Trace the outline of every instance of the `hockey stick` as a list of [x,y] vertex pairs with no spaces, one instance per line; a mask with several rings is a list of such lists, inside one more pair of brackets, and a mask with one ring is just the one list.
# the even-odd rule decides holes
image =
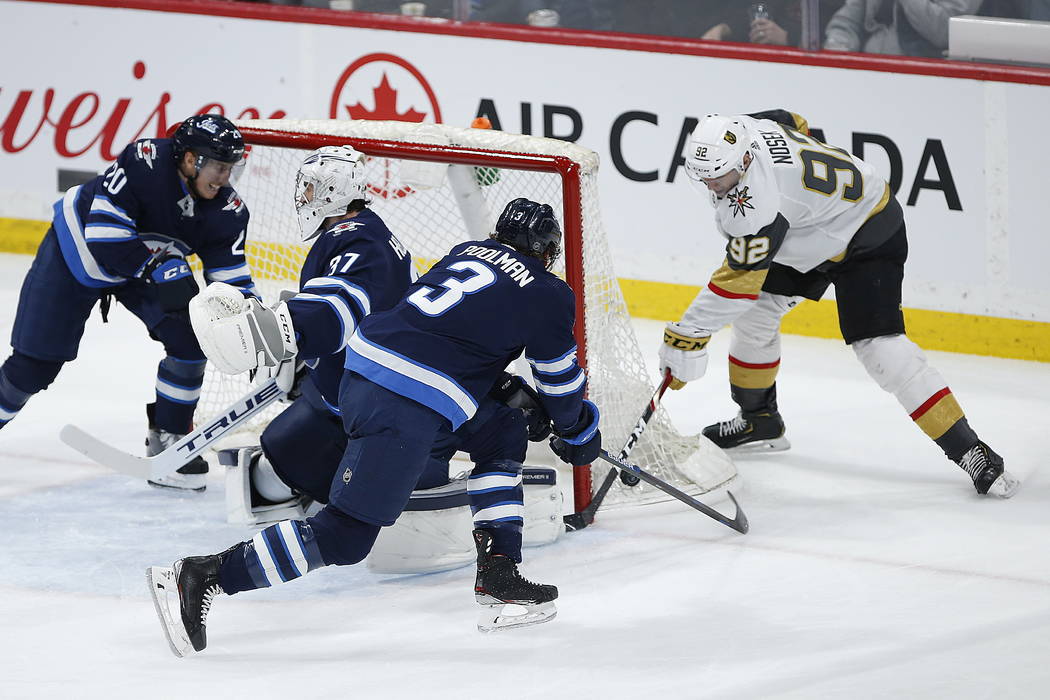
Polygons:
[[727,491],[729,497],[736,509],[736,515],[731,519],[726,516],[651,474],[634,465],[615,457],[610,456],[605,450],[601,450],[599,456],[620,470],[626,470],[631,472],[642,480],[723,524],[741,533],[746,533],[749,529],[748,519],[740,507],[732,493]]
[[259,388],[253,389],[229,407],[224,412],[193,431],[159,454],[151,457],[140,457],[126,453],[104,442],[75,426],[67,423],[60,432],[60,438],[64,443],[93,460],[119,473],[138,478],[156,479],[168,476],[187,463],[204,449],[227,433],[241,425],[283,395],[274,379]]
[[[568,531],[575,531],[583,529],[593,522],[596,512],[601,505],[616,478],[618,469],[610,469],[591,501],[582,511],[563,516]],[[672,380],[671,372],[667,370],[663,379],[629,436],[624,446],[617,455],[620,460],[625,460],[633,450],[649,421],[654,414],[661,398]],[[620,470],[620,478],[626,484],[632,486],[638,483],[638,478],[632,475],[628,478],[635,480],[631,483],[624,477],[629,473]]]

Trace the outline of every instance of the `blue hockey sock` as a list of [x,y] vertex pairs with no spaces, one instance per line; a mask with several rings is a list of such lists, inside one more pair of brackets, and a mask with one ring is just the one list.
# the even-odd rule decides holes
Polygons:
[[282,521],[259,532],[249,541],[241,543],[223,559],[219,574],[220,585],[227,594],[267,587],[275,583],[290,581],[324,565],[311,526],[303,521]]
[[475,528],[489,530],[493,537],[492,553],[505,555],[516,562],[521,562],[521,548],[524,511],[521,464],[508,460],[500,460],[477,465],[468,478],[467,487]]
[[193,414],[200,396],[206,364],[206,360],[184,360],[168,355],[159,363],[156,384],[156,405],[154,414],[155,428],[179,435],[188,433],[192,427]]
[[[16,416],[32,395],[48,387],[54,380],[63,365],[62,361],[52,361],[38,360],[15,351],[0,368],[0,429]],[[12,383],[12,376],[17,379],[19,386]]]

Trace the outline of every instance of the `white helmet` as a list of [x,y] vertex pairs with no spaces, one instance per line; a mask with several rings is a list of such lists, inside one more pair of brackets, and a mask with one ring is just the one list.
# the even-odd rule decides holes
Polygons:
[[685,170],[692,181],[699,182],[703,179],[711,179],[720,177],[734,170],[743,174],[745,170],[744,159],[750,148],[751,137],[746,126],[740,120],[720,115],[708,115],[699,122],[691,137],[688,154],[685,160]]
[[[363,165],[364,155],[350,146],[325,146],[313,152],[304,160],[297,173],[295,195],[295,205],[303,241],[308,241],[319,233],[324,220],[329,217],[345,214],[351,202],[366,199],[367,186]],[[312,184],[312,191],[308,199],[307,190]]]

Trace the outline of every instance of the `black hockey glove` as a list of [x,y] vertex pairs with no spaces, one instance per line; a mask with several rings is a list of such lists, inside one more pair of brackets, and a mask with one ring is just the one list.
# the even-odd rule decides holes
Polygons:
[[167,313],[186,309],[190,300],[200,291],[187,260],[174,255],[163,255],[152,260],[143,271],[142,278],[155,289],[155,296],[163,311]]
[[601,447],[601,434],[598,427],[599,419],[599,413],[595,404],[588,400],[584,400],[580,418],[575,425],[564,431],[555,430],[556,437],[552,437],[550,441],[551,449],[561,460],[574,466],[581,466],[593,463],[598,457]]
[[528,440],[534,442],[539,442],[551,435],[551,420],[541,403],[538,394],[522,377],[504,372],[489,393],[490,397],[512,408],[518,408],[522,410],[527,422]]

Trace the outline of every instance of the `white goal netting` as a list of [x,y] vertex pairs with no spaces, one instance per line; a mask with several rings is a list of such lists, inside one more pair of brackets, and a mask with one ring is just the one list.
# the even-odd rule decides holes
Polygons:
[[[512,198],[525,197],[552,205],[563,224],[565,254],[554,271],[566,278],[583,302],[581,360],[586,362],[590,397],[600,407],[604,446],[613,454],[622,446],[655,389],[639,349],[617,278],[601,219],[598,191],[598,158],[594,152],[563,141],[494,131],[402,122],[253,120],[237,122],[251,148],[245,169],[236,187],[251,211],[246,251],[257,285],[268,303],[275,301],[281,288],[297,289],[301,264],[308,248],[300,242],[293,204],[295,172],[308,151],[323,145],[346,143],[369,155],[368,176],[373,208],[411,251],[420,274],[457,243],[467,239],[487,237],[499,212]],[[691,493],[707,492],[731,485],[737,477],[732,461],[706,439],[678,434],[661,408],[630,456],[632,462]],[[248,390],[247,378],[228,378],[209,369],[198,414],[199,419],[219,412]],[[643,483],[631,489],[616,482],[605,502],[612,505],[662,499],[662,494]],[[607,471],[604,464],[593,466],[592,488],[596,490]],[[576,507],[590,499],[577,493]]]

